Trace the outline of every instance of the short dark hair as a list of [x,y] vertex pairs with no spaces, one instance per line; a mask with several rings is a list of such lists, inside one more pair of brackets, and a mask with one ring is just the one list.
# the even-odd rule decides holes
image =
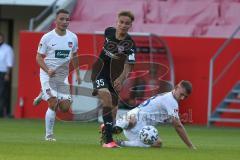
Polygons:
[[184,88],[185,88],[185,89],[187,93],[187,94],[191,94],[192,90],[192,83],[191,82],[186,80],[182,80],[182,82],[181,80],[179,84]]
[[64,9],[59,9],[56,13],[56,15],[59,15],[61,13],[70,14],[68,10]]
[[134,14],[130,11],[121,11],[118,13],[118,17],[122,16],[126,16],[130,18],[132,22],[133,22],[135,18],[134,19]]

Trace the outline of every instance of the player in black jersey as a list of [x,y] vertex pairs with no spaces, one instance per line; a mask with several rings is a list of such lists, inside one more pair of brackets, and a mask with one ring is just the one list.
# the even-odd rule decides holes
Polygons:
[[118,101],[118,93],[121,89],[124,81],[127,78],[128,74],[132,69],[135,62],[135,55],[136,51],[135,44],[128,32],[131,27],[134,20],[134,15],[129,11],[121,11],[118,15],[117,23],[116,28],[112,27],[106,28],[104,35],[105,39],[104,45],[100,55],[97,61],[93,64],[92,74],[91,78],[93,83],[94,89],[92,94],[94,96],[98,95],[102,101],[103,109],[103,115],[105,139],[104,142],[103,147],[111,148],[118,147],[116,143],[113,140],[112,135],[113,121],[115,120],[116,116]]

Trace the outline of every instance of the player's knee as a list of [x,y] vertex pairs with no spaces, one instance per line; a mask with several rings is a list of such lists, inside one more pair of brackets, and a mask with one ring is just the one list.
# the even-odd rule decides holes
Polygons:
[[53,109],[51,110],[56,110],[58,103],[57,98],[53,97],[49,99],[48,100],[49,108]]
[[69,109],[71,105],[71,102],[69,100],[65,100],[60,102],[59,103],[59,107],[62,112],[68,112]]

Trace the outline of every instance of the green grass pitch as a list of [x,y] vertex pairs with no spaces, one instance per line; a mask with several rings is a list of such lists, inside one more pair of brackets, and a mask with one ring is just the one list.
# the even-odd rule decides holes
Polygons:
[[187,126],[186,128],[193,143],[197,146],[198,150],[194,151],[188,149],[179,138],[174,129],[170,126],[159,126],[158,128],[160,135],[164,142],[164,146],[160,149],[154,148],[124,148],[110,149],[102,148],[99,144],[98,123],[63,122],[57,121],[55,127],[55,134],[58,142],[47,142],[43,141],[44,133],[44,120],[28,120],[0,119],[0,160],[82,160],[80,159],[87,160],[170,160],[174,159],[179,160],[192,160],[190,159],[199,160],[236,160],[240,158],[240,129],[235,128],[212,128]]

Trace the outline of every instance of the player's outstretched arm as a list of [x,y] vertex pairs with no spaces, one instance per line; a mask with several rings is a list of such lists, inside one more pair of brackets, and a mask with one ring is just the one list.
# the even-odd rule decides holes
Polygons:
[[172,122],[175,129],[178,134],[185,144],[191,149],[196,149],[196,148],[192,143],[188,136],[186,131],[183,125],[179,119],[177,118],[172,118]]

